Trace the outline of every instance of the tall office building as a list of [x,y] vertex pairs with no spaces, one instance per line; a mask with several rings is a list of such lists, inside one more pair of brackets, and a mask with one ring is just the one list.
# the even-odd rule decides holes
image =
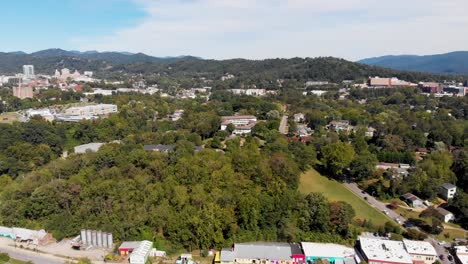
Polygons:
[[21,83],[19,86],[15,87],[13,87],[13,95],[18,98],[22,99],[29,98],[33,98],[33,91],[32,87],[26,86],[21,86]]
[[34,70],[34,66],[32,65],[23,65],[23,70],[24,78],[27,79],[34,79],[35,77]]

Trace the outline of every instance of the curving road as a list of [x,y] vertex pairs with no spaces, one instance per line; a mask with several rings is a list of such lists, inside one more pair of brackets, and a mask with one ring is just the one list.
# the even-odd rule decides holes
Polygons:
[[10,248],[0,247],[0,252],[9,254],[10,257],[18,260],[25,261],[30,261],[35,264],[61,264],[65,263],[65,260],[54,256],[48,255],[41,253],[34,252],[22,249],[14,248]]

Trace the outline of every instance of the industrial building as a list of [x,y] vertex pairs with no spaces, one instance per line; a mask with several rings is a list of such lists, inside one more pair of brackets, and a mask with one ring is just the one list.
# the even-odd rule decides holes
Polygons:
[[457,264],[468,264],[468,246],[464,245],[466,246],[456,246],[454,247],[455,255],[455,259]]
[[369,238],[360,236],[358,240],[357,247],[361,256],[367,263],[372,264],[386,264],[390,263],[395,264],[412,264],[413,262],[412,258],[405,248],[403,242],[399,241],[394,241],[376,238]]
[[44,245],[48,243],[53,241],[52,234],[48,233],[44,230],[33,230],[22,228],[13,227],[13,228],[6,227],[0,226],[0,237],[4,237],[12,239],[18,242],[26,242],[31,243],[35,245]]
[[430,264],[434,263],[437,259],[438,255],[435,249],[430,243],[425,241],[421,241],[403,240],[403,243],[406,250],[412,258],[414,264]]
[[81,245],[82,246],[86,248],[88,247],[109,248],[113,248],[113,234],[111,233],[93,230],[86,230],[84,229],[80,231]]
[[147,261],[150,255],[153,250],[153,243],[149,241],[145,240],[140,242],[139,246],[133,250],[133,251],[130,255],[130,264],[146,264]]
[[327,243],[322,243],[302,242],[302,247],[305,257],[306,263],[314,263],[315,260],[327,260],[333,264],[340,264],[349,263],[354,264],[355,262],[356,253],[354,249],[342,245]]
[[231,248],[223,248],[220,254],[220,263],[227,264],[235,264],[233,263],[242,264],[260,263],[281,264],[286,264],[305,263],[305,258],[299,244],[298,244],[263,242],[257,242],[253,243],[237,243]]

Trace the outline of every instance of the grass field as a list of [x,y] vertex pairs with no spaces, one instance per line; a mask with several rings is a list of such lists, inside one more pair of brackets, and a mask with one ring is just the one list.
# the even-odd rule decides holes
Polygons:
[[0,114],[0,123],[11,123],[15,121],[20,121],[22,120],[22,116],[14,112],[8,112]]
[[418,212],[412,209],[403,208],[401,207],[397,207],[394,211],[396,212],[405,218],[419,218],[420,212]]
[[[437,236],[437,239],[445,241],[450,241],[456,238],[468,238],[468,231],[465,231],[457,229],[450,229],[446,228],[442,233]],[[448,234],[448,237],[446,237],[446,234]]]
[[370,220],[377,225],[381,225],[390,220],[382,213],[368,204],[367,202],[349,190],[343,185],[337,181],[331,180],[321,175],[316,170],[309,170],[309,171],[301,175],[299,191],[304,194],[307,194],[311,192],[322,192],[329,200],[336,201],[344,201],[352,205],[352,206],[356,212],[356,218]]

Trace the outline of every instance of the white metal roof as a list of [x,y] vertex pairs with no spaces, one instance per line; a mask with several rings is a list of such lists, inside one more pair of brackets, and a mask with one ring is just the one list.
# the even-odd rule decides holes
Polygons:
[[325,258],[328,257],[340,258],[344,258],[348,257],[353,258],[355,254],[355,249],[351,248],[341,245],[328,243],[319,243],[305,242],[301,242],[304,253],[306,256],[321,257]]
[[385,262],[405,263],[412,264],[412,259],[405,249],[403,242],[399,241],[384,240],[382,239],[375,238],[359,237],[361,248],[366,257],[370,260]]
[[437,253],[433,246],[428,242],[422,241],[403,240],[404,245],[406,249],[409,254],[420,255],[424,255],[437,256]]
[[130,257],[147,257],[151,251],[152,249],[153,243],[149,241],[145,240],[140,242],[142,243],[131,253]]
[[468,264],[468,246],[456,246],[455,249],[457,258],[460,260],[461,264]]
[[119,248],[120,249],[133,249],[138,248],[141,244],[143,242],[139,241],[126,241],[124,242],[123,242]]

